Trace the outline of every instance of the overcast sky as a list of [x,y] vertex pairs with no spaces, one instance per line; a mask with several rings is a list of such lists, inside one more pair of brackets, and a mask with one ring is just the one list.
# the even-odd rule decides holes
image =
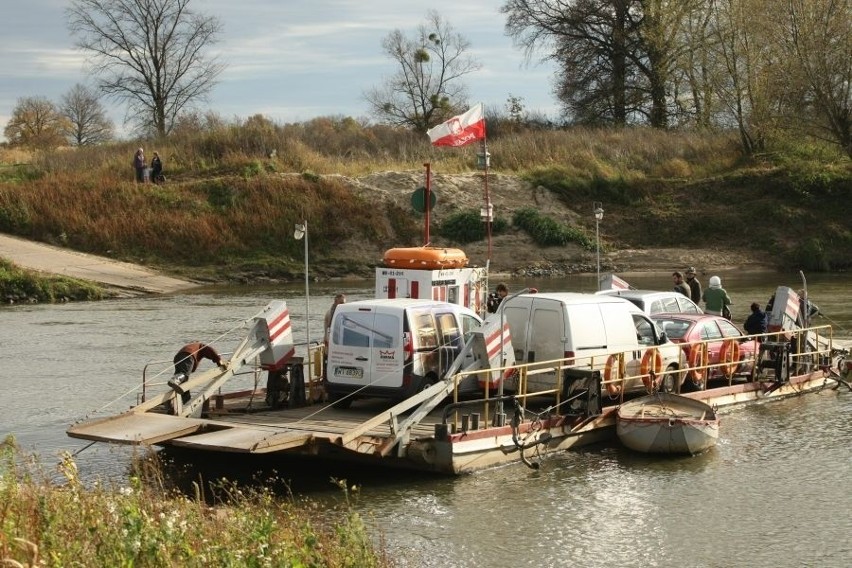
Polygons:
[[[369,116],[363,93],[395,72],[394,63],[382,53],[381,40],[396,28],[411,37],[426,18],[428,9],[434,9],[471,43],[470,54],[483,64],[481,70],[465,77],[472,103],[483,102],[487,107],[504,109],[509,95],[522,97],[527,109],[556,117],[557,106],[551,93],[552,69],[547,65],[525,61],[524,55],[504,33],[505,18],[498,12],[503,0],[193,0],[191,6],[197,11],[218,17],[225,28],[215,50],[227,66],[204,109],[213,110],[226,118],[245,117],[260,113],[280,122],[304,121],[319,116]],[[74,49],[74,39],[66,26],[65,11],[69,0],[5,0],[3,8],[4,24],[0,40],[0,126],[5,126],[19,97],[42,96],[56,102],[75,84],[88,82],[84,54]],[[124,118],[124,108],[104,101],[119,130]]]

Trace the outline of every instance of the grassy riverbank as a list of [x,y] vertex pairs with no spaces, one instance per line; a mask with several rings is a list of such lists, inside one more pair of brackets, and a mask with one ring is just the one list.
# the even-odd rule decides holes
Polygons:
[[[278,126],[256,117],[240,125],[220,125],[179,133],[165,141],[143,141],[147,152],[157,150],[164,158],[168,182],[162,186],[134,184],[129,161],[138,142],[9,157],[0,153],[0,232],[165,269],[178,275],[210,280],[251,281],[261,278],[298,280],[302,275],[303,243],[293,239],[293,225],[307,219],[310,231],[311,270],[314,277],[368,276],[386,247],[422,245],[422,217],[411,209],[411,192],[424,181],[422,163],[431,162],[439,202],[432,216],[432,243],[457,247],[470,238],[470,231],[457,229],[476,221],[482,201],[482,176],[475,168],[477,148],[432,148],[423,137],[384,127],[362,125],[350,119],[318,119],[307,124]],[[591,205],[598,200],[606,212],[600,235],[604,251],[675,248],[749,251],[782,269],[845,270],[852,267],[852,238],[847,205],[852,189],[852,163],[831,149],[809,143],[783,141],[761,156],[742,156],[733,136],[725,134],[656,131],[647,129],[534,131],[499,127],[488,130],[492,163],[490,189],[498,223],[502,223],[501,246],[513,252],[499,269],[512,272],[559,251],[563,265],[589,266],[589,240],[596,234]],[[533,206],[544,216],[532,224],[518,222],[517,210]]]
[[[308,503],[298,504],[264,490],[229,487],[223,481],[221,492],[227,498],[211,507],[200,495],[190,498],[168,490],[156,471],[140,471],[130,477],[126,487],[84,486],[78,477],[75,462],[66,455],[60,467],[64,482],[60,485],[46,480],[47,476],[32,460],[21,454],[10,437],[0,443],[0,564],[6,566],[105,567],[127,566],[146,567],[223,567],[227,566],[280,567],[388,567],[394,565],[371,541],[362,518],[345,502],[339,510],[319,512]],[[340,482],[345,497],[351,498],[351,488]]]
[[4,303],[35,302],[55,302],[99,300],[109,296],[103,288],[88,282],[76,279],[42,274],[32,271],[22,269],[12,263],[0,258],[0,298]]

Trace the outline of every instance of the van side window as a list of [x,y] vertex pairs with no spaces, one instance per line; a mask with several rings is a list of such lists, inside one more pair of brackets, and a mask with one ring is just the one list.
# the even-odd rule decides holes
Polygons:
[[440,344],[443,346],[447,346],[460,347],[461,343],[461,335],[454,314],[450,313],[439,313],[436,317],[440,331]]
[[654,328],[651,322],[634,313],[633,317],[637,335],[637,339],[640,345],[656,345],[656,335],[654,331]]
[[415,338],[415,348],[422,349],[435,349],[438,345],[437,333],[431,313],[414,313],[412,317],[413,334]]
[[480,321],[473,317],[469,315],[462,314],[461,318],[463,338],[465,343],[469,339],[471,334],[474,330],[479,329],[481,325]]

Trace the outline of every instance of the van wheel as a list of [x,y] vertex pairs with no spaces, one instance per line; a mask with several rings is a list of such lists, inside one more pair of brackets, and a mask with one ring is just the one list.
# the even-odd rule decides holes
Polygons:
[[672,365],[667,368],[662,380],[660,387],[660,391],[667,393],[676,393],[678,389],[679,375],[676,366]]

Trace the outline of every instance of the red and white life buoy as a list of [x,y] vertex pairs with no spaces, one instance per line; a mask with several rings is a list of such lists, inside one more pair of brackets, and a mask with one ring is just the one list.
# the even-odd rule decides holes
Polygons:
[[740,361],[740,344],[734,339],[729,339],[724,341],[720,349],[719,356],[720,369],[727,377],[731,377],[739,365]]
[[623,390],[622,383],[623,374],[620,365],[620,361],[618,355],[610,355],[606,362],[604,372],[604,378],[606,386],[606,389],[610,396],[615,397],[619,396]]
[[697,386],[703,385],[707,374],[707,351],[706,344],[700,344],[691,346],[688,359],[688,365],[692,382]]
[[642,376],[642,380],[648,390],[658,389],[662,381],[661,373],[663,368],[663,358],[657,349],[651,348],[646,351],[641,359],[640,372]]

